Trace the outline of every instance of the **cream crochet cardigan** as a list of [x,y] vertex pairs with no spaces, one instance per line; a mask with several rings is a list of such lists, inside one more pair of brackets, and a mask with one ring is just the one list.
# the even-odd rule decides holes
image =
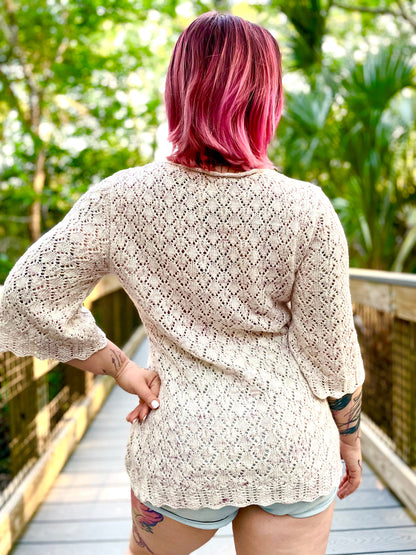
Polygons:
[[161,374],[160,408],[150,414],[145,424],[132,424],[125,464],[135,495],[143,502],[180,508],[219,507],[309,501],[328,493],[339,483],[341,469],[338,432],[325,399],[354,391],[365,377],[353,322],[348,277],[348,248],[341,224],[329,201],[319,187],[264,169],[224,174],[191,169],[168,162],[158,162],[122,171],[91,187],[59,224],[37,241],[16,264],[5,284],[0,307],[0,350],[58,360],[85,359],[106,345],[106,338],[82,303],[99,279],[110,272],[116,274],[139,311],[150,341],[149,367]]

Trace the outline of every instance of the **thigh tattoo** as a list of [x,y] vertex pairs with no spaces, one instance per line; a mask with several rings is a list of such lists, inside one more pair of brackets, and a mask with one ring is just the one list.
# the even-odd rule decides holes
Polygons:
[[136,499],[132,491],[132,508],[133,530],[133,535],[134,539],[139,546],[147,549],[149,553],[153,554],[153,552],[146,543],[140,534],[141,529],[142,530],[149,533],[153,533],[153,528],[164,519],[163,515],[149,508],[138,500]]

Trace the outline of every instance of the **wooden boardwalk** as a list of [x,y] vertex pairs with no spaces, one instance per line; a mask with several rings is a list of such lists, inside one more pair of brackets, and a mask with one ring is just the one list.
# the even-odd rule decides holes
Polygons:
[[[130,526],[129,484],[124,468],[124,450],[130,428],[124,417],[133,407],[132,398],[119,388],[114,388],[102,410],[94,421],[65,467],[45,501],[29,525],[24,535],[13,551],[13,555],[124,555],[128,542]],[[334,519],[327,552],[328,555],[367,554],[416,554],[416,523],[411,519],[398,501],[366,464],[362,486],[354,495],[342,501],[337,500]],[[219,530],[212,540],[193,553],[197,555],[235,555],[231,525]],[[136,353],[135,360],[140,364],[146,364],[147,346],[145,342]]]

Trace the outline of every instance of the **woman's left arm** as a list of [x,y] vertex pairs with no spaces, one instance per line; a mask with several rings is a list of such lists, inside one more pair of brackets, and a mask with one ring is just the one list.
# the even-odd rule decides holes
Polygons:
[[108,180],[89,189],[75,204],[63,220],[46,233],[25,252],[10,272],[5,282],[0,299],[0,351],[10,351],[19,356],[35,356],[40,359],[52,358],[64,362],[77,358],[84,360],[107,345],[107,340],[104,333],[96,324],[89,310],[83,306],[83,302],[101,278],[111,272],[109,252],[110,248],[110,202]]
[[[19,356],[35,356],[41,359],[51,358],[64,362],[70,361],[73,366],[96,373],[106,372],[115,377],[120,386],[129,391],[141,395],[144,400],[154,400],[158,396],[157,381],[153,373],[139,367],[131,361],[113,344],[107,341],[105,334],[97,325],[92,315],[83,305],[84,300],[103,276],[112,272],[110,251],[111,245],[111,229],[113,222],[111,211],[113,191],[122,175],[116,174],[89,189],[76,203],[63,220],[32,245],[18,261],[7,278],[0,298],[0,351],[10,351]],[[144,417],[146,406],[137,413]],[[151,385],[152,399],[148,389]]]
[[106,346],[85,360],[74,359],[67,362],[68,364],[82,370],[91,372],[96,375],[100,374],[113,376],[117,384],[129,393],[137,395],[140,401],[137,407],[127,415],[126,420],[132,423],[137,418],[141,423],[145,420],[151,409],[157,409],[159,405],[158,395],[160,390],[160,377],[156,372],[141,367],[129,359],[122,350],[113,343],[109,341]]

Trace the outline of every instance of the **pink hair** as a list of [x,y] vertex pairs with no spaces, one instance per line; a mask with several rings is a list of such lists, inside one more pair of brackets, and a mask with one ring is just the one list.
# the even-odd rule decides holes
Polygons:
[[168,70],[165,94],[165,100],[169,126],[169,139],[173,144],[173,153],[167,159],[179,164],[211,170],[218,165],[229,165],[241,171],[262,167],[274,167],[267,155],[267,147],[277,128],[281,116],[283,101],[280,51],[276,41],[268,31],[261,27],[235,16],[209,12],[197,18],[180,36],[176,44]]

